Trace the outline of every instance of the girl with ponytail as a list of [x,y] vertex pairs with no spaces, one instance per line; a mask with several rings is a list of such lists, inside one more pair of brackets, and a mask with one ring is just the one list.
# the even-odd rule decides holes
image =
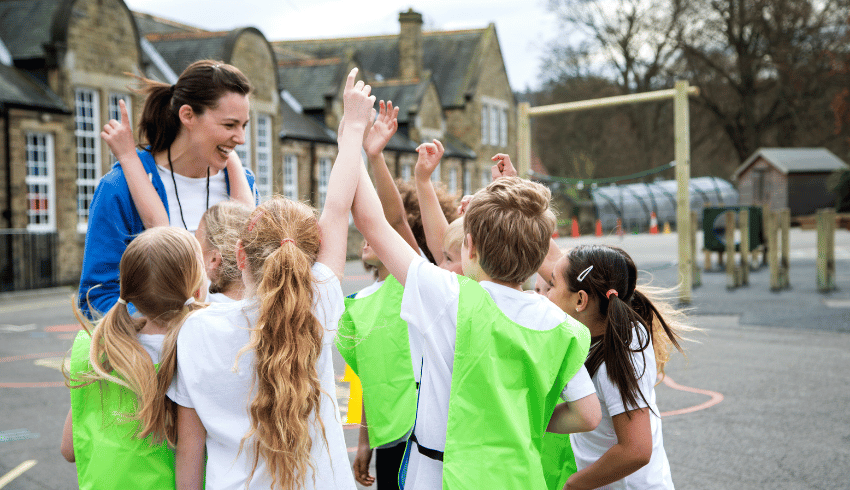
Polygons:
[[314,488],[355,489],[337,407],[331,354],[337,325],[345,307],[339,278],[344,272],[349,212],[359,177],[363,136],[374,119],[374,100],[368,85],[355,81],[356,69],[349,74],[344,93],[344,111],[338,156],[330,176],[326,201],[320,217],[306,204],[276,196],[254,210],[240,231],[235,254],[246,290],[241,301],[214,304],[186,321],[177,340],[177,374],[167,396],[178,405],[176,460],[178,489],[199,489],[204,481],[207,489],[292,489]]
[[667,359],[670,345],[681,351],[681,332],[692,329],[674,321],[682,314],[661,303],[656,304],[645,294],[636,288],[637,272],[635,264],[626,252],[616,247],[588,245],[573,248],[556,263],[548,296],[550,300],[588,327],[591,335],[590,350],[585,364],[595,386],[602,409],[602,420],[595,430],[570,436],[578,471],[568,478],[565,489],[674,489],[663,443],[661,425],[654,387]]
[[[174,406],[164,397],[176,368],[176,338],[181,324],[188,314],[203,307],[197,300],[206,283],[199,244],[188,231],[167,227],[159,227],[144,232],[129,244],[120,262],[120,295],[116,304],[94,325],[77,310],[77,316],[84,328],[76,337],[71,354],[69,380],[71,391],[71,409],[66,420],[61,447],[62,454],[70,462],[76,461],[80,489],[174,488],[174,455],[164,441],[175,443]],[[132,317],[127,308],[131,302],[143,317]]]

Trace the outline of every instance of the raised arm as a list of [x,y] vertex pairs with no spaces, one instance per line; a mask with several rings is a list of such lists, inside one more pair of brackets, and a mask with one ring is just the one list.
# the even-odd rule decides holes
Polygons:
[[255,194],[252,190],[248,182],[245,169],[240,159],[234,150],[229,155],[226,166],[230,193],[230,198],[247,206],[252,209],[256,206],[256,201]]
[[385,216],[390,225],[417,251],[418,245],[408,222],[402,198],[387,166],[383,154],[383,150],[398,128],[397,116],[399,111],[398,107],[393,107],[392,102],[380,101],[378,116],[364,140],[364,148],[368,161],[374,172],[376,190],[382,205]]
[[355,67],[348,76],[343,94],[344,111],[339,140],[339,151],[330,175],[327,190],[327,197],[319,221],[321,244],[317,260],[324,264],[341,277],[344,271],[348,231],[348,216],[361,173],[361,168],[365,170],[360,154],[364,136],[374,118],[375,112],[374,108],[375,96],[370,96],[371,88],[362,81],[354,82],[358,71]]
[[438,263],[442,263],[444,259],[443,246],[443,240],[448,224],[431,180],[431,175],[439,164],[444,153],[444,148],[440,141],[435,139],[432,143],[423,143],[417,149],[419,155],[415,166],[414,175],[421,216],[427,245],[433,257]]
[[139,214],[146,229],[158,226],[169,226],[169,220],[165,207],[151,182],[135,149],[135,142],[125,103],[123,100],[119,100],[119,107],[121,115],[121,121],[111,120],[104,126],[101,136],[117,159],[120,164],[125,176],[132,200]]

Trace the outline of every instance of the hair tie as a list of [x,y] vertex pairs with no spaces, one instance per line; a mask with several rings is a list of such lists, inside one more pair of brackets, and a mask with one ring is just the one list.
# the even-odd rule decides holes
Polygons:
[[252,231],[255,225],[261,216],[264,214],[265,210],[261,208],[257,214],[250,220],[249,225],[247,229],[248,232]]
[[127,301],[122,298],[119,297],[118,301],[117,299],[117,303],[121,304],[126,306],[128,304]]
[[286,238],[282,240],[281,241],[281,246],[288,242],[291,243],[295,243],[293,239],[291,238]]
[[196,301],[196,300],[194,296],[190,296],[184,303],[184,306],[189,306],[195,303]]
[[612,294],[618,297],[618,293],[615,289],[611,289],[606,292],[606,298],[610,300],[610,295]]

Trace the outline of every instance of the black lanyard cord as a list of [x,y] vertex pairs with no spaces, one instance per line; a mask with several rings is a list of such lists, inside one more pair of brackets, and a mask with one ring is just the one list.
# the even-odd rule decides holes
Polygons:
[[[185,221],[180,200],[173,168],[170,151],[170,145],[167,150],[168,161],[174,187],[175,196],[177,201],[181,220],[186,230],[188,230],[188,227]],[[206,209],[209,209],[210,181],[210,170],[207,166],[206,187]]]

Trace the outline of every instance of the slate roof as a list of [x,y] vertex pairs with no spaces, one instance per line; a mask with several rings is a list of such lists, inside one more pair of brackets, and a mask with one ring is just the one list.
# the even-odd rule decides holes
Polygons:
[[0,64],[0,103],[55,112],[61,112],[70,113],[62,99],[41,82],[22,70]]
[[[426,31],[422,32],[423,52],[423,70],[430,71],[445,108],[463,106],[467,96],[473,93],[478,83],[477,76],[483,40],[489,28],[454,31]],[[344,58],[346,53],[353,50],[360,66],[371,78],[382,79],[394,79],[399,77],[399,60],[398,35],[291,41],[278,41],[271,43],[278,53],[291,58],[298,52],[309,54],[315,59],[336,58]]]
[[824,172],[831,172],[850,168],[847,164],[826,148],[760,148],[743,163],[734,173],[735,180],[761,156],[769,163],[785,174],[791,173]]
[[14,59],[35,59],[45,57],[44,45],[52,42],[52,33],[54,20],[63,0],[5,0],[0,3],[0,32],[5,43]]
[[227,42],[229,38],[235,31],[221,31],[215,32],[203,31],[201,32],[177,32],[153,34],[148,34],[144,37],[151,43],[176,74],[180,74],[192,63],[201,59],[208,59],[228,61]]
[[325,143],[332,144],[336,144],[336,132],[331,130],[310,117],[300,113],[293,109],[286,100],[282,100],[280,107],[281,121],[282,129],[279,135],[281,139],[292,139]]
[[306,111],[323,111],[325,107],[325,96],[337,96],[342,90],[344,80],[348,73],[349,61],[341,57],[336,57],[317,60],[306,60],[291,62],[282,62],[278,64],[279,89],[289,91]]
[[407,81],[375,82],[371,84],[372,88],[372,93],[377,100],[392,101],[393,105],[400,108],[398,116],[398,120],[400,124],[405,124],[411,122],[411,113],[417,113],[421,105],[422,100],[428,89],[431,83],[430,77],[427,76],[419,80]]
[[203,32],[206,30],[199,28],[158,17],[148,14],[134,11],[133,14],[140,33],[143,37],[149,34],[163,34],[179,32]]

